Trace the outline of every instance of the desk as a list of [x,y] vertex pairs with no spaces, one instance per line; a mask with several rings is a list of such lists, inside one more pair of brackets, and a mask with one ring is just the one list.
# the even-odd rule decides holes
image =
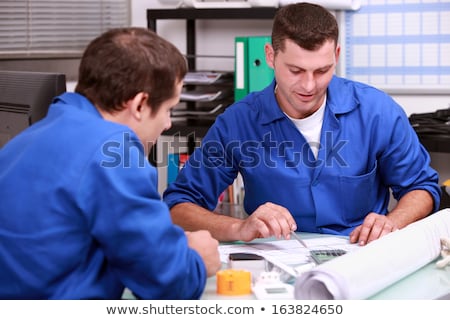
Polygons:
[[[435,268],[434,261],[376,294],[369,298],[369,300],[421,299],[426,300],[437,299],[450,294],[450,266],[443,269]],[[251,300],[255,299],[254,294],[237,296],[232,296],[220,295],[216,293],[216,278],[211,276],[208,280],[203,294],[201,300],[219,300],[223,299],[240,300]],[[302,235],[306,240],[309,237],[324,237],[328,235],[321,235],[306,234]]]

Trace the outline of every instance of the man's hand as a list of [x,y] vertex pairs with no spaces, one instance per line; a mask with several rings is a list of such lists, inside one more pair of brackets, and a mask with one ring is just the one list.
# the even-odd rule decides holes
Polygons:
[[350,243],[357,243],[362,246],[387,234],[391,232],[395,231],[399,229],[397,225],[387,216],[372,212],[367,215],[362,224],[354,229],[350,234]]
[[193,232],[185,231],[187,238],[188,242],[188,246],[198,252],[198,253],[202,258],[204,262],[207,272],[208,277],[215,275],[217,271],[221,268],[221,264],[220,257],[218,249],[218,241],[210,236],[212,235],[208,231],[202,230]]
[[239,222],[236,230],[239,235],[239,238],[244,241],[250,241],[256,238],[265,238],[274,236],[279,239],[282,238],[290,238],[290,231],[295,231],[297,228],[295,221],[289,211],[284,207],[268,202],[258,207],[248,218]]

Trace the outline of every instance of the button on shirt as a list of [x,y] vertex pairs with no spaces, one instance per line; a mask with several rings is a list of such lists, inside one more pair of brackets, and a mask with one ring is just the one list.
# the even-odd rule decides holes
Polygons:
[[281,110],[274,96],[275,82],[262,91],[253,93],[228,108],[216,121],[202,141],[202,146],[194,152],[174,183],[170,185],[164,194],[164,199],[170,207],[180,202],[192,202],[212,210],[217,204],[217,200],[222,191],[234,181],[239,171],[242,175],[245,187],[244,210],[250,214],[265,202],[272,202],[287,208],[295,219],[300,231],[348,235],[371,211],[386,215],[390,198],[389,187],[397,200],[412,189],[428,190],[434,199],[434,210],[438,208],[440,195],[437,172],[429,167],[430,159],[427,152],[420,143],[403,110],[393,99],[383,92],[372,87],[334,76],[329,85],[320,139],[320,146],[316,160],[304,137],[289,118]]

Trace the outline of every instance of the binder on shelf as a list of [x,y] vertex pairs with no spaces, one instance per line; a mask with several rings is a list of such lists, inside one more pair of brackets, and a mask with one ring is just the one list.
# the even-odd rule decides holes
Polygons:
[[235,101],[239,100],[246,96],[248,93],[262,89],[268,85],[273,79],[274,74],[273,69],[268,66],[266,62],[264,48],[265,44],[271,42],[271,36],[244,36],[244,37],[235,37],[235,88],[234,95]]
[[168,156],[167,175],[167,184],[174,182],[178,174],[179,170],[179,154],[177,153],[169,153]]
[[189,153],[169,153],[168,155],[167,178],[167,184],[169,184],[175,181],[178,175],[180,170],[183,168],[189,157]]
[[183,154],[179,154],[179,172],[184,167],[189,158],[189,154],[185,153],[181,153]]

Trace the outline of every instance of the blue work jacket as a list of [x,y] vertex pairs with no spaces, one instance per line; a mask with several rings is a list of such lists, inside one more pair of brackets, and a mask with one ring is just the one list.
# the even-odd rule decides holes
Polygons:
[[288,209],[295,219],[299,231],[348,235],[371,212],[387,214],[391,188],[396,200],[411,190],[427,190],[434,199],[434,209],[438,209],[440,194],[437,172],[430,167],[430,156],[419,141],[402,108],[387,94],[370,86],[334,76],[329,85],[318,155],[315,159],[309,145],[294,124],[282,111],[275,98],[274,91],[275,81],[261,92],[255,92],[235,103],[219,116],[202,141],[202,146],[194,152],[174,183],[164,192],[164,199],[170,207],[183,202],[192,202],[209,209],[214,209],[220,194],[241,172],[245,187],[244,209],[249,214],[266,202],[272,202]]
[[120,299],[126,286],[137,296],[144,299],[195,299],[201,297],[206,281],[206,269],[200,255],[189,247],[183,230],[172,223],[167,205],[162,200],[157,191],[157,170],[148,163],[143,148],[134,132],[126,126],[104,120],[95,107],[83,96],[73,93],[66,93],[55,100],[46,118],[21,133],[0,150],[0,299]]

